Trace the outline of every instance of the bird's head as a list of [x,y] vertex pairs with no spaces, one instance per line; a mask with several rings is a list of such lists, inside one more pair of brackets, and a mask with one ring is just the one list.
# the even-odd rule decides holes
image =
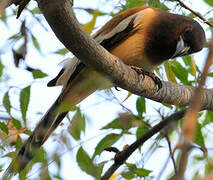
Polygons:
[[203,29],[199,23],[194,20],[187,17],[183,18],[184,23],[181,23],[178,28],[179,30],[177,33],[176,48],[172,58],[188,55],[192,53],[198,52],[198,51],[202,50],[203,47],[205,42],[206,42],[205,33]]
[[180,15],[169,13],[158,9],[154,9],[156,14],[154,19],[150,22],[148,30],[148,40],[146,48],[146,53],[151,59],[154,63],[159,64],[168,59],[174,58],[191,54],[200,51],[203,47],[206,40],[204,31],[200,24],[196,21],[188,17]]

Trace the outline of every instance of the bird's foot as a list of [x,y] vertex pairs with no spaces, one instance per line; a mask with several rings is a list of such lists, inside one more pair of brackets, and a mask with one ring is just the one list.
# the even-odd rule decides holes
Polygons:
[[131,66],[132,69],[136,71],[139,75],[143,75],[143,79],[145,74],[146,75],[152,78],[155,83],[158,87],[158,92],[162,87],[162,82],[161,81],[154,73],[144,70],[141,68],[133,66]]

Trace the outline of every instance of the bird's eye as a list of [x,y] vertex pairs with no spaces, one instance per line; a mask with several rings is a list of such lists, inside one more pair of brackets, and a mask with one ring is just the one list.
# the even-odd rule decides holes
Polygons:
[[184,35],[187,36],[191,34],[192,30],[191,28],[186,28],[184,32]]

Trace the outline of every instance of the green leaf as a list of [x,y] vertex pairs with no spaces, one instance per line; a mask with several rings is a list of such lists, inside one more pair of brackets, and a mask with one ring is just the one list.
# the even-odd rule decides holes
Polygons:
[[4,25],[8,25],[7,19],[8,15],[5,13],[8,11],[2,11],[1,14],[0,19],[6,24]]
[[142,126],[137,128],[136,135],[137,139],[138,139],[150,129],[148,126],[144,125]]
[[59,107],[59,112],[73,111],[79,110],[80,109],[76,106],[68,104],[64,104],[64,105]]
[[83,25],[83,27],[85,30],[85,32],[86,30],[88,34],[91,34],[96,22],[96,20],[99,14],[98,15],[99,12],[98,11],[94,11],[93,17],[91,21],[90,21],[86,24]]
[[191,56],[183,56],[182,59],[185,65],[187,66],[191,66]]
[[57,165],[57,169],[60,170],[61,166],[61,163],[59,154],[55,153],[54,156],[54,161]]
[[17,120],[13,118],[12,119],[12,124],[17,128],[15,129],[19,130],[23,127],[22,126],[19,120]]
[[22,144],[23,144],[21,139],[20,136],[18,136],[16,142],[16,150],[20,150],[22,146]]
[[64,48],[60,49],[52,53],[63,55],[67,54],[69,51],[67,48]]
[[27,135],[31,135],[32,133],[32,131],[28,129],[26,129],[26,131],[25,129],[23,133]]
[[132,115],[133,114],[125,113],[120,113],[118,118],[115,119],[101,129],[121,129],[126,131],[127,130],[133,127],[137,127],[143,124],[144,123],[140,120],[143,118],[136,116]]
[[110,15],[110,13],[103,12],[96,9],[86,8],[82,9],[84,10],[91,15],[92,15],[96,12],[98,11],[98,16],[100,17],[101,16]]
[[137,6],[143,6],[146,2],[146,0],[136,0],[138,1],[134,0],[126,0],[126,4],[124,9],[128,9],[133,8]]
[[3,99],[3,104],[5,108],[8,113],[9,115],[11,111],[11,104],[9,98],[9,91],[7,91],[4,96]]
[[15,152],[10,152],[2,156],[5,157],[9,157],[14,159],[16,157],[17,153]]
[[208,5],[213,6],[213,1],[211,0],[204,0]]
[[34,158],[33,157],[33,162],[44,162],[46,159],[46,153],[44,149],[42,148],[39,149],[34,152],[36,152]]
[[160,2],[159,0],[148,0],[148,5],[156,8],[159,8],[165,11],[168,11],[170,9],[166,6],[165,5],[165,4]]
[[5,133],[8,135],[8,129],[7,125],[3,122],[0,122],[0,129]]
[[[136,135],[137,139],[138,139],[145,133],[149,130],[149,127],[146,125],[142,125],[144,126],[141,126],[137,128]],[[139,150],[141,150],[142,144],[140,147],[139,145]]]
[[195,155],[194,158],[196,161],[201,161],[205,160],[206,157],[202,155]]
[[208,76],[213,77],[213,72],[209,72],[211,73],[208,73]]
[[3,69],[4,67],[1,61],[1,58],[0,60],[0,77],[1,77],[3,73]]
[[78,164],[82,171],[86,172],[88,174],[94,176],[92,177],[97,177],[98,171],[97,167],[94,165],[92,160],[89,156],[83,149],[82,147],[80,148],[79,149],[77,155],[77,160]]
[[41,48],[40,50],[40,46],[35,36],[31,34],[32,37],[32,41],[35,48],[40,52]]
[[125,163],[129,169],[129,170],[133,172],[139,177],[145,177],[149,175],[152,171],[142,168],[137,168],[135,164],[127,163]]
[[202,127],[208,124],[213,122],[213,112],[211,111],[206,111],[205,118],[204,123],[203,121]]
[[142,117],[142,115],[146,110],[145,102],[145,98],[143,97],[139,97],[136,102],[136,107],[139,117]]
[[193,57],[191,56],[190,66],[191,66],[193,76],[195,77],[195,81],[197,79],[196,74],[196,65]]
[[182,83],[187,84],[188,84],[188,73],[184,67],[183,69],[183,67],[179,62],[175,61],[174,60],[171,64],[172,71],[176,74],[175,75]]
[[193,56],[185,56],[183,57],[182,58],[182,59],[184,63],[188,68],[188,72],[194,76],[195,77],[195,81],[197,81],[196,78],[197,80],[196,74],[197,76],[197,70],[199,73],[199,70],[195,63]]
[[4,170],[3,165],[0,165],[0,172],[3,172]]
[[43,78],[47,76],[47,74],[39,70],[33,70],[32,73],[34,79]]
[[30,11],[34,14],[41,14],[41,12],[39,8],[37,7],[36,7]]
[[68,128],[69,132],[72,136],[74,139],[79,140],[80,140],[81,131],[85,131],[85,117],[81,114],[80,110],[77,110],[77,111],[73,118],[71,122],[71,124]]
[[[209,18],[208,21],[209,22],[212,24],[213,22],[213,18]],[[212,33],[212,29],[210,29],[211,31]],[[207,46],[207,45],[206,44],[206,46]]]
[[31,87],[29,86],[23,89],[22,90],[20,94],[20,106],[22,114],[22,118],[23,118],[25,125],[26,123],[26,115],[30,99],[30,93]]
[[173,82],[176,83],[177,83],[174,72],[171,70],[170,63],[171,62],[167,61],[164,63],[164,66],[167,77],[168,80]]
[[123,134],[117,134],[111,133],[113,134],[110,134],[104,137],[98,144],[95,149],[95,151],[93,157],[93,158],[97,155],[101,154],[101,153],[105,148],[110,147],[116,142],[119,140],[122,135]]
[[201,130],[202,128],[202,127],[200,123],[197,123],[196,133],[195,140],[194,142],[202,147],[205,147],[205,143],[203,135]]
[[126,118],[126,120],[119,118],[117,118],[102,128],[103,129],[112,129],[110,128],[115,129],[128,129],[132,127],[131,124],[132,126],[131,120],[128,121]]
[[19,34],[16,34],[8,38],[8,40],[14,39],[17,40],[21,39],[23,37]]
[[[204,167],[205,173],[206,175],[212,173],[213,168],[211,163],[210,161],[207,165],[206,163],[205,169]],[[196,179],[198,179],[197,177]]]
[[127,180],[132,180],[135,176],[134,172],[130,171],[126,172],[124,172],[122,173],[122,177],[123,177]]
[[187,16],[191,18],[192,18],[192,19],[197,17],[195,14],[191,13],[188,15]]
[[147,177],[152,171],[142,168],[135,168],[134,171],[137,176],[142,177]]

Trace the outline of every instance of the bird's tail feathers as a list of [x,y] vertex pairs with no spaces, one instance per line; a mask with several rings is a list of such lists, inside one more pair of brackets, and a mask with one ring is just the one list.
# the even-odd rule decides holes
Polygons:
[[36,128],[31,135],[23,145],[19,151],[17,156],[12,162],[5,172],[3,176],[3,180],[11,179],[11,178],[19,172],[22,171],[33,158],[38,151],[42,145],[48,138],[60,123],[64,118],[68,112],[61,111],[59,104],[57,99],[56,101],[44,116],[36,127]]

